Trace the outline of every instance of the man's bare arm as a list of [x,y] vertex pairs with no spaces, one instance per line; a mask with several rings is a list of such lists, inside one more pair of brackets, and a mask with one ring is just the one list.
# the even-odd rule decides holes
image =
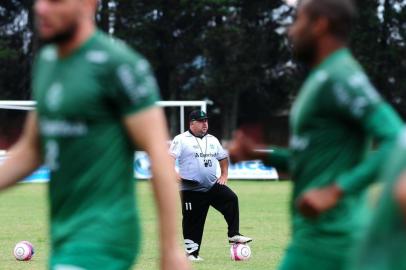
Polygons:
[[5,161],[0,167],[0,190],[1,190],[13,185],[32,173],[37,168],[41,165],[42,161],[40,149],[39,137],[37,123],[37,114],[34,112],[30,112],[28,116],[21,136],[17,143],[11,148],[7,155],[7,159]]
[[178,228],[179,212],[178,210],[180,205],[175,170],[173,166],[173,160],[168,153],[167,141],[168,139],[168,134],[164,116],[161,109],[156,107],[147,109],[136,114],[129,116],[125,119],[125,124],[128,131],[135,144],[145,150],[148,154],[151,162],[153,178],[152,183],[153,189],[158,210],[160,239],[161,247],[161,269],[166,270],[171,270],[176,269],[180,270],[189,269],[189,265],[187,261],[184,252],[180,249],[179,242]]
[[[179,183],[181,180],[180,174],[176,171],[176,169],[175,168],[175,173],[176,178],[178,181]],[[175,167],[176,168],[176,158],[172,156],[171,155],[172,159],[172,165],[174,169]]]
[[226,158],[219,161],[221,172],[221,174],[217,182],[222,185],[226,185],[228,180],[228,169],[229,165],[228,158]]
[[393,193],[394,191],[394,197],[398,204],[399,204],[400,208],[404,215],[404,219],[406,219],[406,171],[404,171],[400,176],[397,182],[395,183]]

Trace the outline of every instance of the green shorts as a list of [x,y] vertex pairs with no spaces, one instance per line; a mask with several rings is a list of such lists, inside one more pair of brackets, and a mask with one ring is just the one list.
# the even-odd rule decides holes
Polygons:
[[50,270],[101,270],[99,269],[108,270],[126,270],[130,269],[134,263],[138,251],[138,247],[121,247],[117,246],[113,247],[109,247],[97,245],[92,245],[88,243],[67,243],[59,248],[52,250],[52,254],[50,258],[49,267]]
[[348,263],[348,256],[334,256],[330,254],[326,254],[321,251],[316,251],[312,250],[310,251],[300,247],[294,247],[290,246],[286,251],[283,259],[278,269],[281,270],[310,270],[308,269],[317,270],[345,270]]

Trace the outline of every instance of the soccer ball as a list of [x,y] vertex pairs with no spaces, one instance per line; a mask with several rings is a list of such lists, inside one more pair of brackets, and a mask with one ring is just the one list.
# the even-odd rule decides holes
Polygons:
[[237,244],[233,244],[230,249],[231,259],[235,261],[242,261],[247,260],[250,258],[251,254],[251,250],[249,246],[245,244],[241,244],[239,243]]
[[14,248],[14,257],[19,261],[27,261],[31,259],[34,254],[34,248],[32,244],[30,242],[26,241],[21,241],[17,243]]

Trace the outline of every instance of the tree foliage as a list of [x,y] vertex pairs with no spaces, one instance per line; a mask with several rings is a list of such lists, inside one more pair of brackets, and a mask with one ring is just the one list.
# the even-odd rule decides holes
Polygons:
[[358,21],[353,31],[351,46],[356,56],[365,68],[374,84],[384,97],[397,108],[404,118],[406,115],[406,81],[405,77],[406,67],[406,3],[402,0],[385,0],[380,6],[379,1],[357,0],[360,11]]
[[[208,99],[213,101],[213,106],[209,106],[209,112],[213,117],[211,121],[213,132],[221,138],[229,138],[231,132],[239,123],[249,121],[259,121],[288,110],[305,75],[300,66],[293,61],[285,34],[287,24],[292,21],[293,9],[289,7],[281,0],[248,1],[244,0],[182,0],[164,1],[160,0],[134,1],[100,0],[96,20],[101,29],[122,39],[142,53],[152,63],[164,100],[185,100]],[[404,0],[357,0],[360,11],[360,17],[353,30],[351,45],[354,53],[363,65],[377,88],[398,110],[402,115],[406,116],[406,81],[404,77],[406,69],[406,5]],[[0,99],[30,99],[30,69],[36,47],[31,8],[32,1],[7,0],[0,3]],[[172,113],[169,118],[173,133],[179,130],[176,113]]]

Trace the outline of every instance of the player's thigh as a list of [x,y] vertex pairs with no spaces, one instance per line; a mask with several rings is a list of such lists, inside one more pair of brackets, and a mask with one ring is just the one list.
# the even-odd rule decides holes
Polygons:
[[181,191],[181,197],[182,211],[183,217],[193,217],[191,218],[198,217],[204,215],[204,216],[208,214],[207,213],[209,206],[209,200],[206,192]]
[[103,256],[96,256],[93,258],[80,258],[77,256],[73,257],[66,257],[60,260],[56,259],[52,260],[50,266],[50,270],[101,270],[99,269],[108,270],[121,270],[130,269],[133,264],[133,260],[127,260],[109,256],[101,257]]
[[210,193],[210,203],[213,207],[217,209],[221,208],[230,204],[233,205],[238,206],[238,196],[229,187],[225,185],[215,184],[211,190],[209,191]]
[[345,270],[345,265],[347,265],[347,259],[343,257],[343,258],[324,255],[320,252],[308,252],[307,250],[288,248],[277,270],[310,270],[308,269],[317,270]]
[[56,251],[52,251],[52,254],[50,258],[49,267],[50,270],[101,270],[99,269],[108,270],[119,270],[130,269],[136,259],[137,253],[133,249],[118,247],[109,249],[96,247],[76,245],[78,246],[68,244],[64,247]]

